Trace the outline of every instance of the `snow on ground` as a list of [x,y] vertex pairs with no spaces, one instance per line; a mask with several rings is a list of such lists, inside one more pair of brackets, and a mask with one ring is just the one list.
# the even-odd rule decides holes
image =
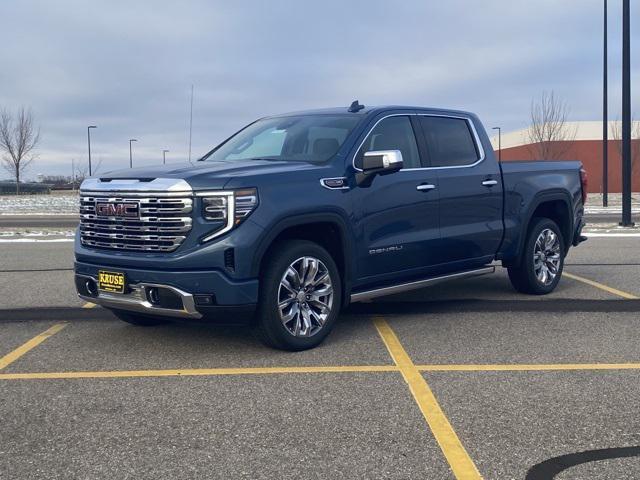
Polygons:
[[24,229],[0,229],[0,238],[13,238],[17,237],[24,238],[33,238],[35,239],[51,237],[74,237],[75,233],[75,230],[58,230],[44,229],[40,230]]
[[22,238],[12,238],[8,239],[0,238],[0,243],[34,243],[38,242],[39,243],[69,243],[74,241],[73,238],[60,238],[44,239]]
[[43,195],[38,195],[0,196],[0,215],[76,215],[79,209],[77,192],[70,193]]
[[[76,215],[78,211],[78,193],[65,192],[48,195],[38,195],[0,196],[0,215]],[[621,193],[609,194],[609,207],[602,207],[602,198],[600,194],[589,194],[585,210],[589,214],[621,213]],[[632,212],[636,214],[640,213],[640,193],[632,193]]]

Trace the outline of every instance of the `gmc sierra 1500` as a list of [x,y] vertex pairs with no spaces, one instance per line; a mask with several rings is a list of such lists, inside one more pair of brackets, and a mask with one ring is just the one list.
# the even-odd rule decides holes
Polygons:
[[501,261],[517,291],[533,294],[549,294],[559,282],[567,249],[580,243],[587,178],[579,162],[498,162],[483,126],[474,114],[458,111],[400,106],[367,108],[355,102],[350,107],[295,113],[263,118],[243,128],[194,163],[124,170],[85,180],[80,191],[80,223],[75,242],[75,279],[79,297],[112,310],[122,320],[138,325],[154,325],[173,318],[228,323],[248,322],[267,345],[297,351],[317,346],[331,331],[341,308],[352,302],[423,287],[445,280],[493,273],[493,261]]

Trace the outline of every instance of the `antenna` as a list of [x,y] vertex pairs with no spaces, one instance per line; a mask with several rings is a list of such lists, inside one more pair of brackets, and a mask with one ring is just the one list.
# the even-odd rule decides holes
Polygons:
[[352,113],[356,113],[361,110],[365,108],[365,106],[360,104],[358,100],[354,100],[351,104],[348,110],[348,111]]
[[192,139],[192,132],[193,110],[193,103],[194,87],[192,83],[191,87],[191,91],[190,112],[189,135],[189,142],[188,161],[191,162]]

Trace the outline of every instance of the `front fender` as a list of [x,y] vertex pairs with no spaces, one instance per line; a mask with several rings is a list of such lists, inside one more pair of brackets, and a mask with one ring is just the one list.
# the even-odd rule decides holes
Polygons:
[[252,275],[257,278],[260,273],[260,267],[265,254],[281,234],[291,227],[298,227],[318,223],[329,223],[336,227],[340,235],[340,240],[344,257],[344,272],[343,285],[346,299],[350,291],[355,266],[353,253],[354,247],[354,233],[346,213],[337,208],[333,210],[295,212],[277,219],[265,228],[265,233],[262,237],[255,251],[251,266]]

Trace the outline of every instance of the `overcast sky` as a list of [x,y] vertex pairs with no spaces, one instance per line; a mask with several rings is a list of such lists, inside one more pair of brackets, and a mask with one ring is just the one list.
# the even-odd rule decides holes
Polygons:
[[[92,132],[92,158],[102,162],[101,172],[129,165],[128,138],[134,138],[134,164],[162,163],[162,149],[169,149],[168,161],[183,161],[187,158],[190,87],[194,84],[193,157],[203,153],[243,125],[260,116],[307,108],[348,105],[354,98],[367,105],[401,104],[458,108],[477,112],[487,127],[502,126],[505,131],[526,127],[532,98],[539,97],[543,90],[553,90],[570,105],[572,120],[596,120],[602,117],[602,0],[527,0],[279,1],[61,1],[1,0],[0,9],[0,106],[11,110],[23,105],[31,107],[43,134],[38,159],[27,174],[32,178],[38,173],[71,174],[71,160],[87,162],[86,125],[98,125]],[[610,119],[620,118],[621,0],[609,0]],[[632,0],[632,109],[640,112],[640,2]]]

